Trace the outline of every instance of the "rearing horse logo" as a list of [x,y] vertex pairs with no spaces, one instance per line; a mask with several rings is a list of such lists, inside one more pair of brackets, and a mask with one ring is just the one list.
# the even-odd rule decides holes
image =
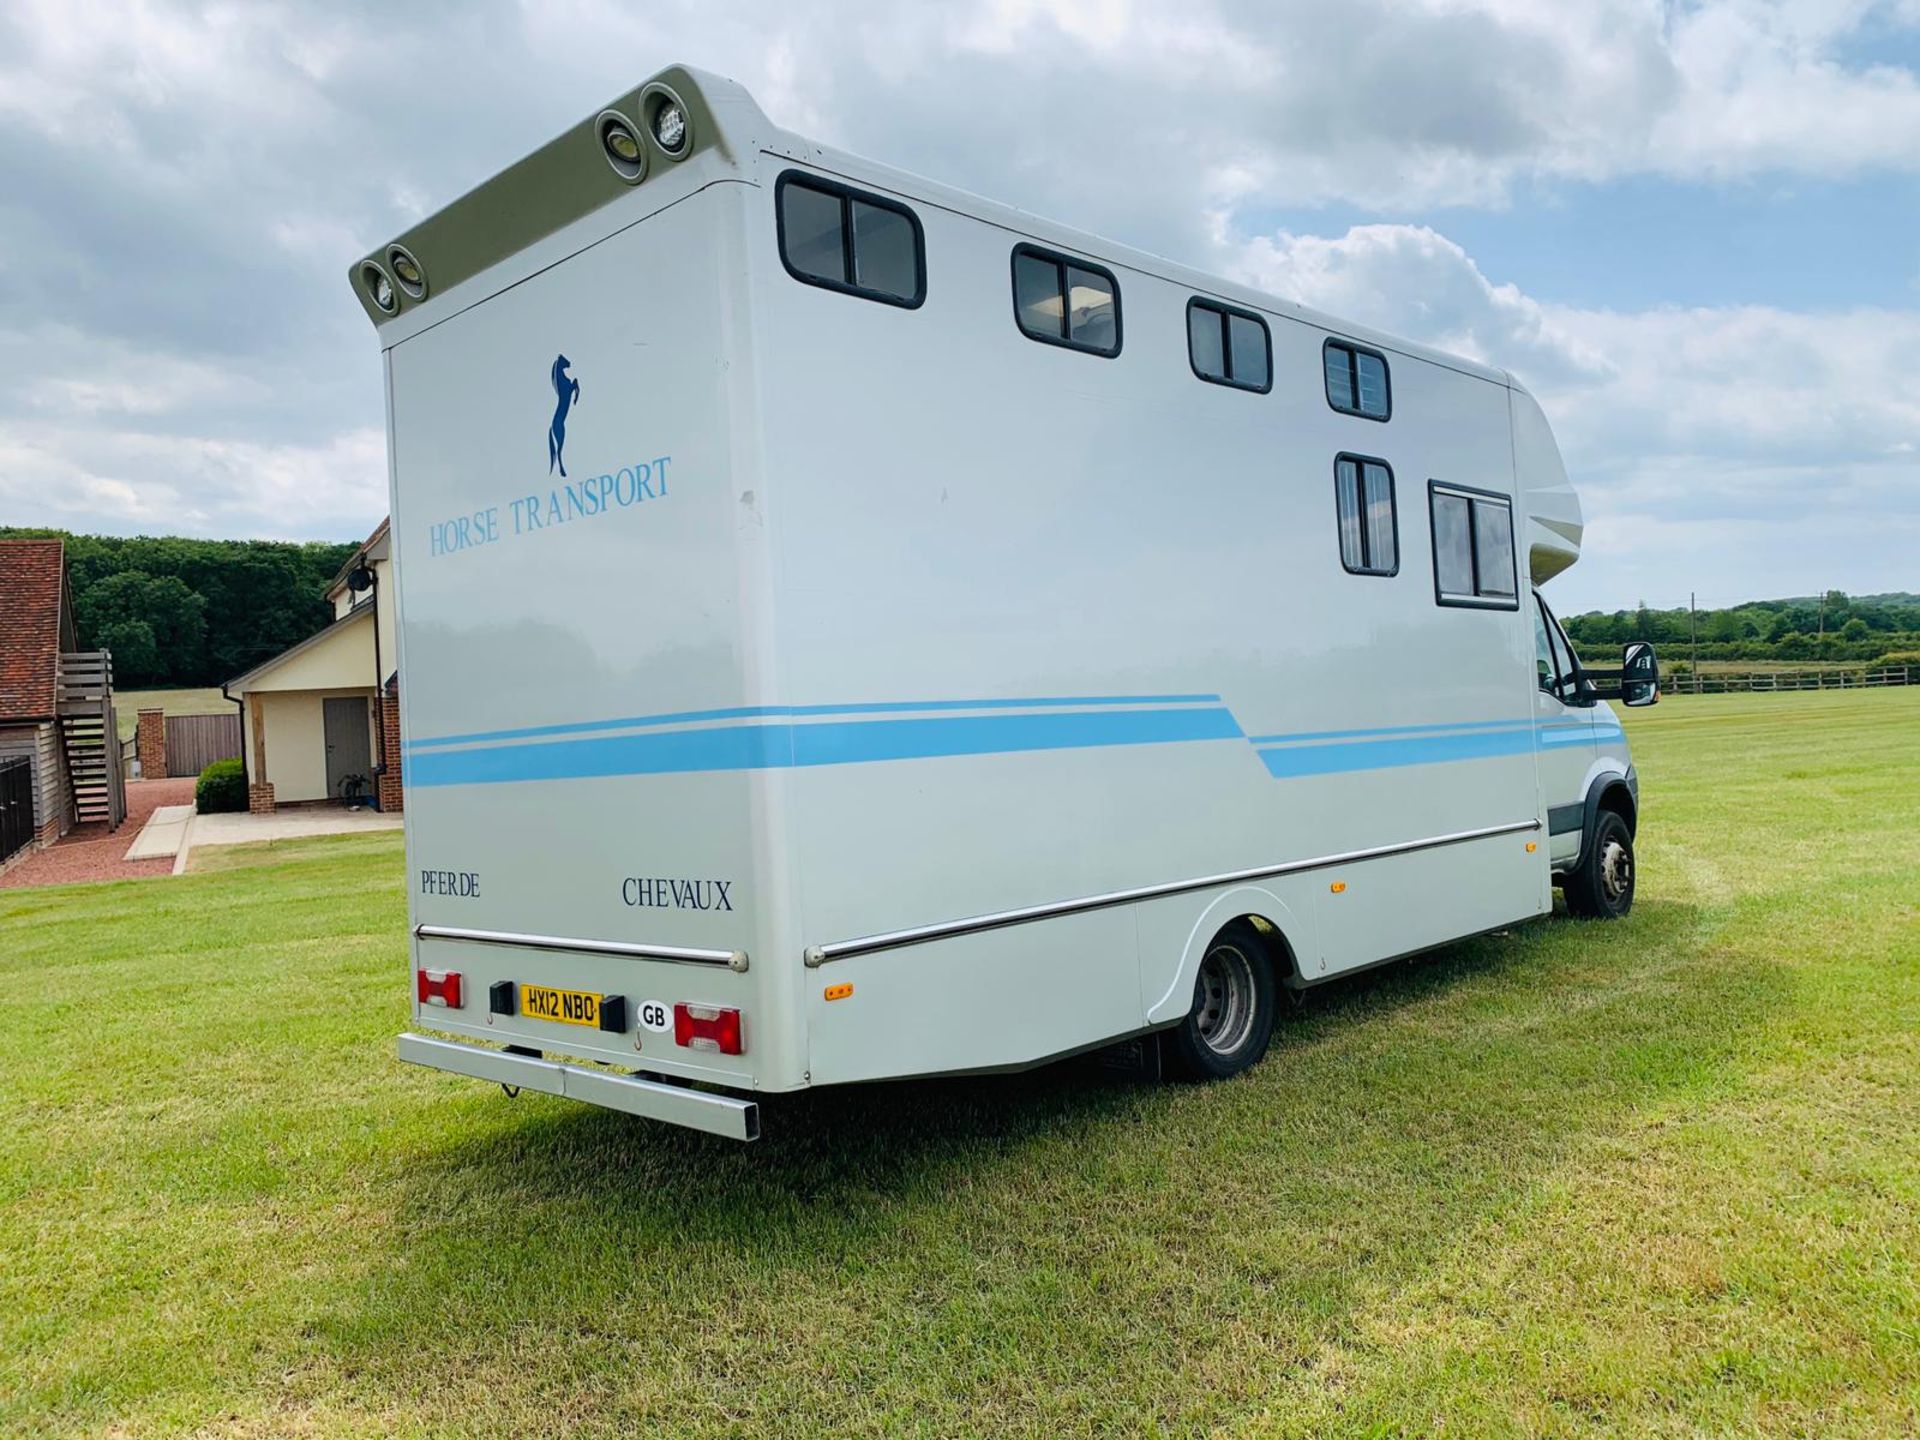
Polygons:
[[566,420],[570,409],[580,399],[580,382],[567,374],[571,361],[562,353],[554,361],[551,370],[551,381],[557,397],[556,409],[549,428],[549,468],[550,474],[557,468],[561,477],[566,478],[563,456]]

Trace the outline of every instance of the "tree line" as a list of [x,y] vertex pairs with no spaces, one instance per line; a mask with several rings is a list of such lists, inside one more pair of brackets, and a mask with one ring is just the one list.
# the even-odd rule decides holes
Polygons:
[[1633,610],[1595,611],[1561,618],[1581,657],[1595,663],[1607,663],[1608,654],[1630,640],[1653,640],[1669,664],[1687,659],[1696,645],[1700,659],[1766,662],[1819,660],[1870,663],[1889,656],[1920,656],[1920,596],[1905,592],[1853,597],[1837,589],[1820,596],[1750,602],[1718,609],[1651,609],[1643,602]]
[[235,677],[319,630],[333,619],[323,591],[356,549],[355,543],[250,541],[79,535],[57,530],[0,527],[3,538],[57,538],[64,541],[81,644],[113,653],[115,684],[131,689],[212,686]]

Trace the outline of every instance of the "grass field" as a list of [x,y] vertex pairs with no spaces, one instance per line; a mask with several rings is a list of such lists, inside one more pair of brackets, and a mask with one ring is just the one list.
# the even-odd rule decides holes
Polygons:
[[114,697],[120,739],[124,740],[132,736],[137,726],[137,713],[140,708],[161,708],[169,715],[183,715],[235,713],[233,702],[223,697],[218,687],[148,690],[116,690]]
[[310,842],[182,880],[0,893],[0,1095],[0,1435],[582,1435],[1889,1436],[1920,1427],[1920,690],[1675,700],[1630,717],[1645,802],[1638,909],[1618,926],[1543,921],[1313,992],[1254,1074],[1214,1088],[1150,1088],[1061,1067],[1017,1078],[913,1084],[773,1101],[751,1148],[398,1066],[390,1042],[406,1020],[398,837]]

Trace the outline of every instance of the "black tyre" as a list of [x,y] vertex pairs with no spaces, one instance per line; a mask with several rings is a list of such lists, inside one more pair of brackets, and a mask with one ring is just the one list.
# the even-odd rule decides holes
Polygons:
[[1276,977],[1266,945],[1249,924],[1235,921],[1213,938],[1203,958],[1195,982],[1193,1010],[1186,1019],[1163,1034],[1163,1053],[1171,1073],[1192,1080],[1218,1080],[1237,1074],[1261,1060],[1269,1047],[1276,1015]]
[[1597,814],[1594,832],[1576,869],[1563,877],[1562,889],[1570,913],[1584,918],[1613,919],[1623,918],[1632,907],[1636,871],[1632,836],[1624,819],[1614,811],[1602,810]]

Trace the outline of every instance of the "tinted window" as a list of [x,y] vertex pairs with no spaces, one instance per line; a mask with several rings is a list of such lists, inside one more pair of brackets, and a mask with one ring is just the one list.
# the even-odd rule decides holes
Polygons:
[[1113,281],[1105,274],[1071,266],[1067,268],[1068,288],[1069,339],[1076,344],[1099,350],[1117,350],[1117,307]]
[[1035,339],[1108,356],[1118,353],[1121,341],[1119,298],[1116,282],[1109,272],[1024,244],[1015,248],[1012,258],[1013,291],[1016,320],[1023,332]]
[[1264,391],[1270,383],[1269,338],[1265,322],[1255,317],[1232,312],[1228,317],[1232,377],[1236,383]]
[[783,253],[789,266],[804,276],[845,284],[845,240],[840,197],[801,184],[791,183],[783,187],[780,198],[783,233]]
[[924,246],[919,222],[910,209],[898,203],[788,171],[778,182],[779,239],[783,261],[791,274],[804,282],[910,308],[921,304],[925,293]]
[[1195,298],[1188,303],[1190,362],[1197,377],[1211,382],[1262,392],[1270,388],[1270,338],[1265,322],[1253,314]]
[[1475,500],[1473,504],[1477,586],[1479,595],[1510,597],[1515,595],[1513,538],[1510,507],[1507,503]]
[[1060,291],[1060,269],[1055,261],[1019,252],[1014,258],[1014,277],[1016,314],[1022,329],[1030,334],[1065,340],[1064,311]]
[[1389,411],[1387,368],[1383,358],[1371,352],[1355,351],[1354,358],[1359,411],[1370,417],[1385,418]]
[[913,223],[904,213],[858,200],[850,202],[854,232],[855,285],[903,298],[913,295],[918,289],[918,247]]
[[1337,410],[1348,411],[1355,409],[1351,361],[1351,352],[1330,343],[1324,347],[1323,355],[1328,403]]
[[1503,496],[1431,482],[1430,489],[1436,596],[1439,603],[1517,608],[1515,554],[1511,502]]
[[1328,404],[1338,411],[1383,421],[1389,418],[1391,411],[1390,377],[1384,355],[1343,342],[1330,340],[1323,347],[1323,361]]
[[1355,574],[1392,575],[1398,570],[1397,533],[1393,476],[1390,467],[1378,460],[1343,455],[1336,459],[1336,507],[1343,567]]
[[1190,362],[1196,374],[1206,380],[1223,382],[1227,379],[1226,354],[1221,314],[1211,308],[1196,303],[1190,305],[1188,313],[1190,353]]
[[1442,596],[1470,596],[1474,595],[1470,502],[1463,496],[1438,492],[1433,495],[1434,553],[1437,585]]

